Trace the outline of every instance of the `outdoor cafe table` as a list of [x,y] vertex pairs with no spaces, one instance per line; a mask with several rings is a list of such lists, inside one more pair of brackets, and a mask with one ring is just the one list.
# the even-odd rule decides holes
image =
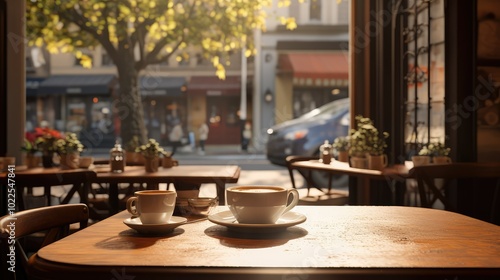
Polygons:
[[[462,279],[461,276],[468,276],[472,279],[500,279],[500,227],[453,212],[424,208],[393,206],[298,206],[291,211],[307,216],[305,222],[288,228],[284,231],[272,234],[240,233],[230,231],[224,226],[205,220],[183,224],[165,236],[142,236],[126,226],[123,221],[131,216],[125,211],[117,214],[41,249],[31,263],[35,268],[40,279],[90,279],[94,280],[105,279],[271,279],[394,279]],[[227,206],[219,206],[215,211],[227,211]]]
[[[348,175],[352,179],[360,178],[378,180],[384,180],[390,183],[400,181],[400,182],[411,177],[408,167],[403,164],[397,164],[389,166],[380,171],[378,170],[363,169],[350,167],[348,163],[334,160],[329,164],[325,164],[316,160],[308,160],[306,161],[298,161],[291,163],[291,168],[296,169],[300,169],[312,171],[319,171],[337,175]],[[358,194],[356,203],[359,204],[370,205],[370,188],[363,188]],[[305,178],[310,184],[315,186],[310,175]],[[312,174],[309,171],[308,174]]]
[[96,183],[109,183],[109,202],[112,209],[116,214],[119,202],[118,195],[118,183],[147,183],[147,189],[157,189],[159,183],[175,183],[179,182],[197,184],[212,183],[216,185],[216,190],[220,204],[225,204],[225,183],[238,183],[240,172],[240,167],[236,165],[181,165],[170,168],[162,168],[161,166],[157,172],[146,172],[144,166],[126,166],[125,171],[121,173],[114,173],[110,172],[109,165],[94,168],[97,174]]

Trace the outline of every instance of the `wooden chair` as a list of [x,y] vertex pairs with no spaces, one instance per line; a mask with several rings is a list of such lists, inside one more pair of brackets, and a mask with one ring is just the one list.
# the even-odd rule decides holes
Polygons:
[[[35,187],[44,187],[44,194],[47,206],[51,206],[51,188],[55,186],[69,185],[73,185],[73,186],[59,204],[68,204],[76,192],[79,192],[81,202],[87,204],[88,202],[88,195],[92,182],[96,179],[96,174],[94,171],[81,169],[76,169],[74,170],[54,170],[38,173],[20,173],[16,174],[16,190],[17,194],[24,194],[24,190],[27,189],[29,193]],[[19,197],[18,202],[18,210],[26,210],[24,199]]]
[[[293,188],[297,188],[295,181],[294,174],[294,170],[295,170],[304,177],[307,185],[307,197],[309,197],[311,187],[319,190],[324,193],[323,189],[321,187],[318,183],[314,181],[313,176],[313,172],[321,172],[319,171],[315,171],[292,167],[292,163],[299,161],[315,160],[319,157],[307,156],[287,156],[286,159],[286,165],[288,169],[292,185]],[[333,175],[328,172],[328,191],[327,193],[332,199],[329,200],[329,204],[334,205],[342,205],[346,204],[348,199],[348,195],[344,192],[332,192],[332,183]],[[317,204],[316,200],[313,204]]]
[[[477,216],[480,210],[472,208],[484,207],[487,204],[485,211],[488,211],[486,220],[500,225],[500,163],[495,162],[483,163],[474,162],[469,163],[431,164],[433,165],[416,166],[410,171],[412,176],[417,180],[419,195],[422,207],[430,208],[434,205],[436,201],[440,201],[444,206],[446,210],[460,212],[472,216]],[[467,191],[459,195],[458,191],[463,190],[467,187]],[[443,182],[441,187],[438,182]],[[443,179],[440,181],[435,179]]]
[[[84,204],[67,204],[65,205],[60,205],[43,207],[21,211],[13,214],[0,217],[0,239],[2,266],[1,279],[21,279],[25,278],[30,279],[37,273],[30,265],[29,259],[34,258],[38,249],[50,244],[70,234],[70,224],[79,224],[78,230],[87,227],[88,223],[89,213],[88,207]],[[33,251],[29,249],[25,251],[22,245],[25,237],[44,231],[42,244]],[[11,253],[12,240],[15,240],[15,267],[16,273],[9,272],[8,267],[4,267],[11,258],[8,254]]]

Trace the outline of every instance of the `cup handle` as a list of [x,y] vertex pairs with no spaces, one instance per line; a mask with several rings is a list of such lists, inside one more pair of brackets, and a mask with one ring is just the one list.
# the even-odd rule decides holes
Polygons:
[[383,157],[383,167],[387,167],[388,163],[388,158],[386,154],[384,154]]
[[137,205],[136,207],[137,201],[137,197],[131,197],[127,200],[126,205],[126,207],[129,213],[136,217],[139,216],[139,215],[137,211]]
[[291,194],[293,197],[293,199],[290,204],[288,204],[283,213],[283,214],[289,211],[297,205],[299,201],[299,194],[297,190],[295,189],[289,189],[288,192],[287,199]]
[[179,164],[177,160],[173,160],[172,162],[173,166],[178,166]]

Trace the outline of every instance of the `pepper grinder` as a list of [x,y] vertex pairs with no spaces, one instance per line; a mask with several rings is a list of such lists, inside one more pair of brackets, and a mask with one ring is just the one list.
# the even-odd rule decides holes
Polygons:
[[110,154],[110,162],[111,172],[116,173],[120,173],[124,172],[125,166],[125,155],[123,150],[120,144],[116,143],[114,147],[111,149]]
[[320,146],[319,151],[320,156],[319,161],[324,163],[325,164],[330,164],[332,157],[332,145],[328,143],[330,142],[327,140],[325,140],[323,145]]

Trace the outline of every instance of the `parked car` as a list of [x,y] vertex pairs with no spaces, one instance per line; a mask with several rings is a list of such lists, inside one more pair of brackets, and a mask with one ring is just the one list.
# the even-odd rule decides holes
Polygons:
[[[326,104],[303,115],[298,118],[275,125],[267,130],[268,138],[266,148],[267,159],[272,163],[278,165],[286,165],[286,157],[290,155],[313,156],[319,157],[319,148],[327,139],[331,144],[336,137],[348,135],[350,122],[349,107],[350,105],[349,98],[343,98]],[[323,171],[322,174],[315,174],[312,179],[323,187],[326,187],[327,179]],[[347,184],[347,180],[346,176],[342,176],[342,182],[334,182],[334,187],[346,188]]]

